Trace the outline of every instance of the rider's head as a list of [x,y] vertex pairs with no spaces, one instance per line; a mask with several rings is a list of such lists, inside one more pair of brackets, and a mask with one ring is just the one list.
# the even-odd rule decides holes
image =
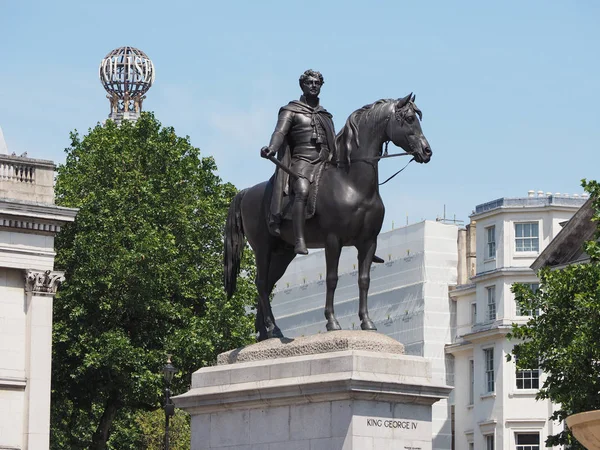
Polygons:
[[299,83],[301,88],[305,96],[310,97],[319,97],[321,87],[324,83],[323,77],[320,72],[308,69],[300,76]]

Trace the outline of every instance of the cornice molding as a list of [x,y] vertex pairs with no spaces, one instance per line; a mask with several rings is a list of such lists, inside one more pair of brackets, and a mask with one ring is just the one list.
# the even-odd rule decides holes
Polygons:
[[6,228],[13,229],[25,232],[47,233],[54,234],[58,233],[61,229],[60,225],[53,223],[48,223],[33,219],[9,219],[0,217],[0,228]]
[[12,199],[0,199],[0,216],[10,216],[11,219],[15,217],[20,218],[31,218],[42,219],[62,223],[70,222],[74,221],[78,211],[78,208],[68,208],[55,205],[30,202]]
[[481,272],[471,277],[471,280],[476,283],[490,279],[499,277],[504,276],[514,276],[531,275],[535,276],[535,272],[529,267],[508,266],[491,270],[486,272]]

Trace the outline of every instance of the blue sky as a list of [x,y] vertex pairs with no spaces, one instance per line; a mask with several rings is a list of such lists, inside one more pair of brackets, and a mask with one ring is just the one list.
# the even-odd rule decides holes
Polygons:
[[[280,106],[299,96],[298,75],[308,68],[320,70],[325,78],[321,99],[339,129],[352,111],[379,98],[400,97],[414,91],[424,116],[422,126],[434,152],[430,165],[413,165],[381,189],[387,211],[383,230],[406,223],[443,215],[465,220],[477,204],[505,196],[525,196],[529,189],[566,193],[581,193],[580,179],[597,179],[600,165],[600,3],[594,0],[485,2],[479,1],[335,1],[309,2],[269,1],[102,1],[40,2],[0,0],[0,122],[10,152],[63,163],[71,129],[83,133],[108,116],[109,104],[96,74],[100,61],[110,50],[126,44],[140,48],[155,62],[156,80],[143,107],[154,112],[164,125],[174,126],[179,135],[189,135],[193,144],[216,159],[221,177],[242,189],[270,177],[273,165],[259,157],[259,148],[268,142]],[[404,162],[394,159],[381,164],[381,177],[394,173]]]

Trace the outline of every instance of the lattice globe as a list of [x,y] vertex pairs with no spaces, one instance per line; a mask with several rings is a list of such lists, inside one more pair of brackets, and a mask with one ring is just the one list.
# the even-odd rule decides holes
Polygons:
[[153,84],[155,77],[155,71],[153,63],[143,51],[133,47],[125,46],[116,49],[107,54],[100,64],[99,71],[99,77],[111,103],[111,118],[118,116],[122,117],[124,113],[133,112],[135,116],[140,114],[145,94]]

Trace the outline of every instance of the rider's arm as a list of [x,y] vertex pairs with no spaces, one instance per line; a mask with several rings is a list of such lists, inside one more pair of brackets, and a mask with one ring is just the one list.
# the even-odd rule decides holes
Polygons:
[[284,110],[280,112],[277,123],[269,144],[269,148],[272,152],[276,152],[280,148],[283,143],[286,136],[291,128],[293,120],[294,114],[292,111]]

